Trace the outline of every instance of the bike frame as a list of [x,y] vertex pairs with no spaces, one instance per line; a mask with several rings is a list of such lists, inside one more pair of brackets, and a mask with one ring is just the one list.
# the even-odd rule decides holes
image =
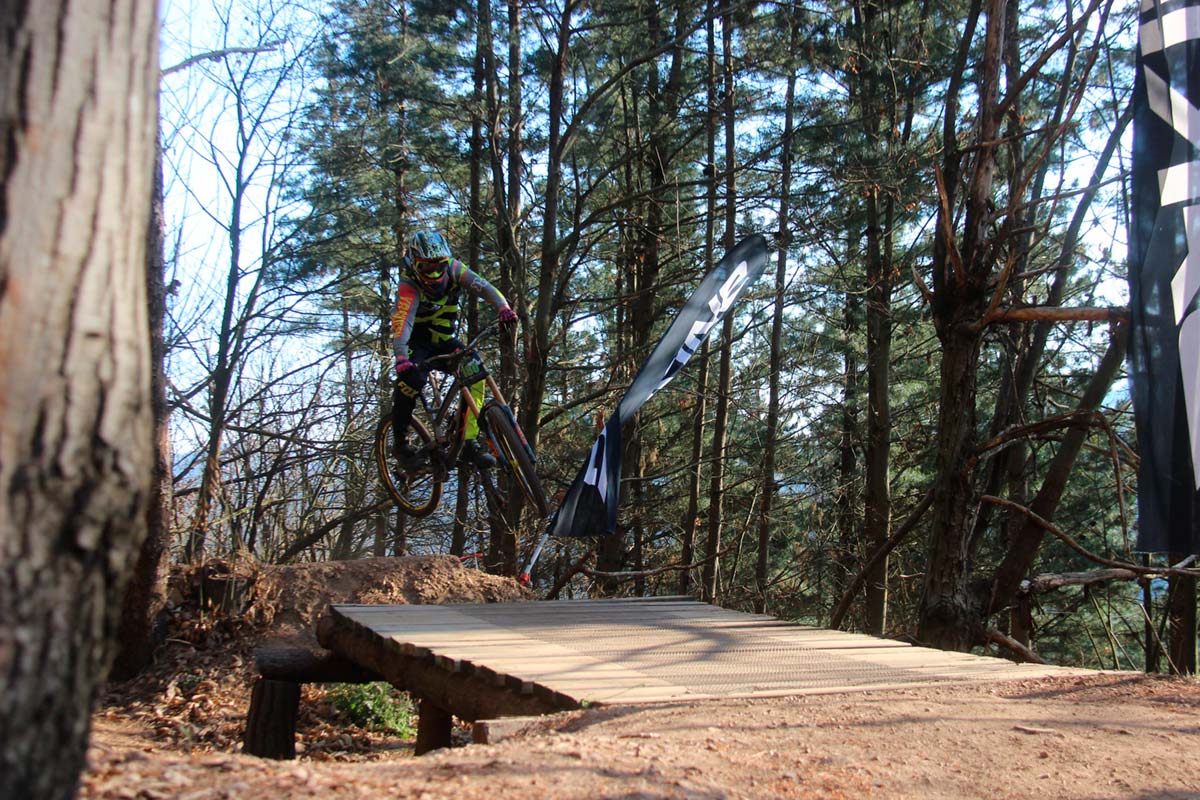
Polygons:
[[[470,385],[459,376],[456,369],[453,373],[441,373],[450,375],[450,385],[444,389],[440,385],[442,378],[431,371],[428,377],[429,385],[441,399],[435,404],[431,404],[426,392],[421,392],[421,402],[433,425],[433,430],[428,432],[437,444],[438,451],[445,454],[446,463],[442,465],[447,470],[454,464],[464,443],[465,418],[461,415],[471,412],[484,425],[481,409],[476,403],[470,391]],[[484,379],[493,400],[503,405],[508,405],[503,394],[491,374],[486,374]],[[441,433],[447,428],[445,423],[450,414],[458,411],[461,417],[455,429],[456,433],[453,440],[444,440]],[[453,402],[457,394],[463,404],[456,410]],[[463,354],[469,352],[474,348],[464,348]]]

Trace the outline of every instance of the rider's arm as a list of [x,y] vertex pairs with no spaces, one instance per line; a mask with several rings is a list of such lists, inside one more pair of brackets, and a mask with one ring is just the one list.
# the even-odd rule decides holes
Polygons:
[[402,278],[399,282],[396,307],[391,318],[394,356],[400,358],[408,356],[408,344],[414,325],[420,298],[418,287],[406,278]]
[[508,302],[498,290],[484,278],[471,270],[464,264],[456,259],[452,265],[452,277],[460,285],[473,294],[485,300],[498,311],[509,306]]

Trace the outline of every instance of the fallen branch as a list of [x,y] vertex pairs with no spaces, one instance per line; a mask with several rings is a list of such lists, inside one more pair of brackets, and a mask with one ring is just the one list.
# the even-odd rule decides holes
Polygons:
[[1046,665],[1048,663],[1029,648],[1011,637],[995,629],[988,629],[986,636],[988,641],[999,645],[1007,649],[1016,655],[1024,662]]
[[581,557],[574,562],[558,580],[545,597],[546,600],[552,600],[557,599],[558,595],[570,580],[581,571],[589,558],[594,554],[594,550],[588,548]]
[[593,578],[609,578],[619,580],[630,580],[653,576],[668,572],[690,570],[706,565],[715,559],[725,555],[735,549],[735,545],[731,545],[718,551],[715,554],[704,559],[690,564],[674,564],[648,570],[617,572],[609,572],[585,569],[579,570],[584,574]]

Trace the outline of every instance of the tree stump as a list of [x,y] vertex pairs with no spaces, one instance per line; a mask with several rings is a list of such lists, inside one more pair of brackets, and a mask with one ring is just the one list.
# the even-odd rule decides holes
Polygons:
[[300,693],[300,684],[296,682],[270,679],[260,677],[253,686],[243,745],[244,752],[250,755],[276,759],[295,759],[295,735]]

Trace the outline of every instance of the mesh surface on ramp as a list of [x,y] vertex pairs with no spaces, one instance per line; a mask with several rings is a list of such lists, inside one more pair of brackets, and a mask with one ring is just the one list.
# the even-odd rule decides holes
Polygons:
[[336,606],[335,610],[381,636],[419,651],[488,669],[586,701],[647,702],[706,697],[735,697],[798,694],[913,685],[941,681],[1017,679],[1074,672],[1053,667],[1019,665],[1000,659],[915,647],[889,640],[787,623],[768,616],[731,611],[684,598],[592,600],[439,606]]

